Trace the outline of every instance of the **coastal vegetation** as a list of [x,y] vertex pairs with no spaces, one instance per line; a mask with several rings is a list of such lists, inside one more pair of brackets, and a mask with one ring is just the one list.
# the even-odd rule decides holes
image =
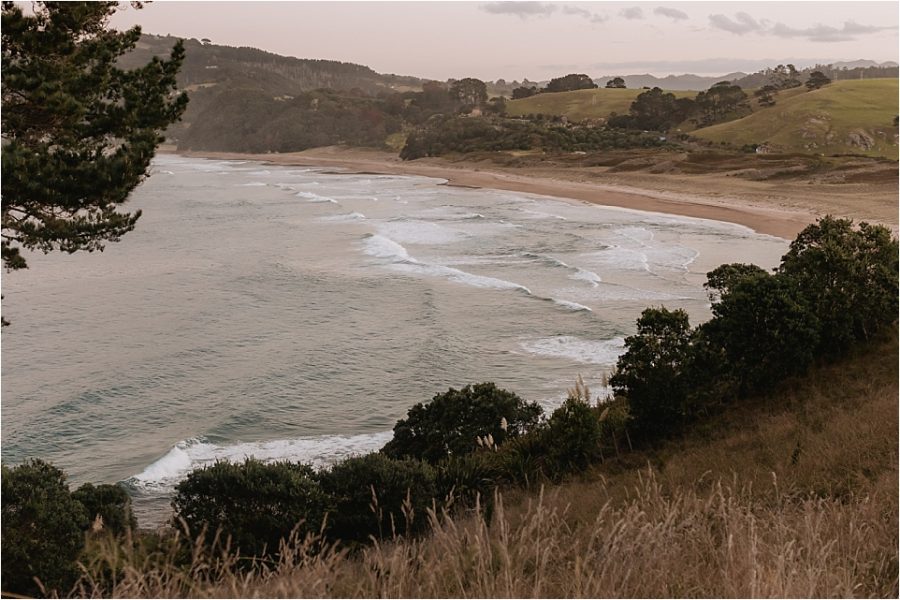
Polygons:
[[[712,318],[692,327],[686,312],[653,305],[641,313],[602,395],[595,397],[579,377],[559,407],[546,416],[540,406],[488,382],[452,388],[410,408],[383,449],[321,467],[286,461],[219,462],[189,473],[176,487],[167,528],[140,531],[123,486],[88,483],[72,490],[63,471],[37,458],[2,470],[2,595],[7,596],[158,597],[561,596],[867,596],[898,596],[897,383],[898,242],[887,227],[827,216],[801,231],[773,272],[751,264],[723,264],[706,275]],[[604,123],[572,122],[559,116],[508,117],[504,98],[490,99],[485,82],[470,78],[444,83],[409,81],[340,62],[287,60],[247,48],[204,53],[208,43],[192,41],[211,62],[191,64],[190,78],[201,99],[186,126],[171,128],[181,148],[288,151],[335,143],[380,146],[388,136],[405,135],[401,158],[499,152],[597,153],[590,161],[617,160],[619,151],[675,152],[666,134],[687,121],[700,131],[731,125],[857,88],[808,73],[806,88],[794,67],[772,70],[770,89],[751,98],[737,83],[725,80],[690,98],[661,90],[624,90],[618,82],[602,90],[583,73],[562,77],[524,97],[629,92],[629,105]],[[180,42],[167,60],[148,58],[130,71],[119,67],[156,47],[139,46],[139,30],[111,33],[104,26],[116,3],[38,4],[33,17],[13,3],[3,5],[4,169],[21,173],[3,182],[3,259],[8,270],[27,266],[17,247],[45,250],[98,250],[132,229],[139,215],[115,212],[143,177],[164,130],[185,111],[186,96],[176,91],[176,74],[185,59]],[[259,64],[265,92],[232,65]],[[367,90],[308,89],[303,78],[337,86],[360,82]],[[748,155],[763,144],[754,136],[743,144]],[[720,160],[697,152],[682,161]],[[285,80],[297,88],[272,96]],[[806,155],[813,169],[827,161]],[[47,31],[58,45],[42,46]],[[210,82],[206,70],[224,75]]]
[[[4,471],[3,544],[18,551],[3,558],[4,591],[19,593],[66,593],[75,584],[91,595],[160,594],[187,595],[222,594],[222,585],[308,585],[290,575],[315,570],[328,579],[353,570],[352,583],[317,588],[316,595],[366,593],[367,586],[398,585],[397,592],[429,589],[438,595],[498,589],[479,577],[520,572],[510,557],[533,549],[543,535],[554,551],[531,566],[551,580],[533,584],[588,595],[604,588],[577,565],[592,555],[640,596],[652,589],[630,579],[617,561],[635,561],[672,542],[693,557],[703,556],[718,573],[740,575],[739,590],[791,590],[796,573],[818,593],[881,593],[896,589],[896,554],[880,553],[867,536],[846,538],[847,528],[873,531],[886,546],[896,548],[896,495],[889,492],[897,444],[860,452],[857,464],[839,476],[847,459],[829,451],[827,460],[840,462],[788,474],[789,487],[760,486],[759,476],[729,480],[724,465],[746,475],[748,466],[721,453],[715,475],[668,488],[659,482],[668,461],[683,464],[679,452],[701,452],[699,446],[726,444],[738,420],[767,420],[786,410],[804,429],[787,456],[771,466],[782,471],[814,456],[836,431],[824,415],[849,411],[819,379],[840,372],[842,361],[872,360],[878,376],[869,382],[871,398],[858,392],[848,400],[858,411],[879,410],[896,385],[897,241],[886,228],[827,216],[800,233],[773,274],[749,264],[722,265],[707,276],[713,318],[692,329],[684,312],[652,307],[643,312],[610,380],[611,396],[594,399],[580,380],[549,418],[540,419],[540,408],[488,383],[451,390],[411,409],[383,451],[349,459],[322,470],[291,463],[219,463],[193,472],[176,488],[172,534],[131,534],[128,498],[85,486],[71,495],[60,471],[38,460]],[[556,500],[527,505],[525,490],[567,481],[552,493],[566,495],[575,487],[596,513],[579,508],[573,522]],[[721,588],[695,574],[655,581],[672,595],[708,595]],[[821,525],[802,531],[802,545],[852,544],[853,549],[813,554],[789,551],[787,532],[811,518]],[[414,587],[413,563],[467,577],[440,589]],[[715,532],[723,528],[764,549],[762,554],[740,555]],[[635,545],[619,536],[649,527],[658,533]],[[684,538],[675,524],[700,520],[699,538]],[[579,552],[563,551],[560,534],[578,531]],[[824,589],[812,574],[841,571]],[[484,553],[480,559],[461,549],[467,539]],[[774,579],[753,580],[735,562]],[[827,397],[818,406],[797,389],[816,389],[810,398]],[[48,556],[42,549],[49,543],[68,550]],[[570,588],[559,577],[567,572],[582,587]],[[609,544],[624,553],[601,558]],[[436,579],[424,578],[420,585],[437,585]],[[517,497],[527,508],[513,510]],[[861,384],[847,374],[847,386]]]

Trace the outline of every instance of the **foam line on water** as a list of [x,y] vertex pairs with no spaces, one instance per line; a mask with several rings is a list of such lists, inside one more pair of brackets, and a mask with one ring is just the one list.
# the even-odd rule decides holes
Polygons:
[[564,358],[587,364],[615,365],[619,356],[624,350],[624,337],[617,337],[606,340],[590,340],[573,336],[556,336],[552,337],[522,341],[520,347],[531,354],[556,358]]
[[215,444],[200,436],[180,441],[164,455],[140,472],[125,481],[132,489],[149,493],[168,493],[192,471],[222,461],[240,463],[251,457],[266,462],[281,461],[304,462],[320,468],[349,457],[376,451],[393,437],[392,430],[370,434],[313,436],[279,440],[225,444]]
[[551,298],[552,302],[558,305],[573,311],[580,311],[593,312],[592,309],[584,305],[574,302],[566,300],[554,298]]
[[370,256],[388,261],[391,268],[405,272],[440,277],[475,287],[481,288],[518,290],[529,295],[534,295],[528,288],[517,283],[488,276],[477,275],[448,266],[423,262],[411,257],[405,247],[392,239],[380,234],[368,234],[364,239],[364,252]]
[[602,280],[600,276],[592,271],[575,266],[570,265],[563,261],[552,256],[543,254],[527,252],[522,254],[524,258],[541,261],[551,266],[555,266],[569,270],[573,272],[569,277],[573,279],[587,281],[592,287],[596,287]]
[[323,196],[310,192],[300,191],[295,194],[295,196],[306,199],[308,202],[315,203],[329,203],[338,204],[337,200],[329,197]]
[[366,219],[365,215],[361,213],[357,212],[352,212],[343,214],[320,217],[318,220],[322,221],[335,222],[342,222],[351,221],[362,220]]

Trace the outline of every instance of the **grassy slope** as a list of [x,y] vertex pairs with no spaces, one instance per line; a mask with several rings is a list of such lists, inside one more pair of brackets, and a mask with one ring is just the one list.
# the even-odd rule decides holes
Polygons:
[[[540,94],[524,99],[507,101],[507,113],[512,116],[521,116],[529,114],[539,114],[564,116],[575,121],[586,119],[606,118],[613,112],[620,114],[627,113],[630,106],[637,96],[645,90],[639,89],[612,89],[601,88],[595,89]],[[692,91],[672,91],[678,97],[693,97],[697,93]]]
[[[726,142],[737,146],[767,142],[783,152],[810,152],[826,154],[852,153],[897,158],[897,146],[894,142],[895,129],[891,121],[898,112],[898,79],[875,79],[839,81],[815,91],[776,98],[777,104],[773,107],[756,111],[745,118],[697,130],[692,135],[715,142]],[[861,133],[869,137],[875,144],[867,150],[850,142],[851,133]]]
[[489,529],[480,519],[464,518],[444,522],[432,535],[415,542],[382,543],[355,558],[327,551],[316,554],[303,547],[269,572],[243,578],[204,567],[185,577],[167,568],[154,573],[127,571],[113,592],[115,597],[360,597],[832,597],[898,597],[897,399],[897,335],[859,351],[841,364],[815,369],[808,377],[787,383],[766,398],[745,401],[679,439],[605,463],[573,482],[543,490],[508,491]]

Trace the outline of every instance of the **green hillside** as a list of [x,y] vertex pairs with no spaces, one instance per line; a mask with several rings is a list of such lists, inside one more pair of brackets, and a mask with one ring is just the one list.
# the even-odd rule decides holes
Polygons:
[[[644,89],[613,89],[599,88],[576,91],[538,94],[531,97],[507,102],[507,113],[511,116],[522,116],[530,114],[541,114],[559,116],[565,116],[571,120],[577,121],[588,119],[606,118],[613,112],[620,114],[627,113],[631,104]],[[672,91],[678,97],[694,97],[697,93],[693,91]]]
[[897,158],[896,128],[892,121],[898,113],[898,79],[874,79],[838,81],[814,91],[797,94],[790,97],[776,97],[777,104],[770,108],[759,110],[741,119],[696,130],[692,135],[714,142],[724,142],[737,146],[748,144],[767,144],[772,151],[835,154],[850,153]]

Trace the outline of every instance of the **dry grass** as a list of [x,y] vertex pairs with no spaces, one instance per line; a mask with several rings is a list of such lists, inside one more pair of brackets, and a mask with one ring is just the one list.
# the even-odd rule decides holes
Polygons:
[[[375,545],[354,556],[334,548],[313,552],[313,540],[292,543],[280,562],[241,576],[233,567],[234,558],[214,560],[196,553],[189,569],[177,569],[168,558],[151,564],[123,555],[114,560],[125,567],[116,585],[103,593],[119,597],[467,597],[898,597],[897,342],[892,339],[835,367],[820,369],[805,379],[788,384],[775,396],[733,408],[685,437],[621,461],[606,463],[578,480],[546,490],[510,491],[499,500],[490,525],[472,515],[431,517],[436,530],[421,540],[398,540]],[[87,581],[82,595],[101,595]]]

